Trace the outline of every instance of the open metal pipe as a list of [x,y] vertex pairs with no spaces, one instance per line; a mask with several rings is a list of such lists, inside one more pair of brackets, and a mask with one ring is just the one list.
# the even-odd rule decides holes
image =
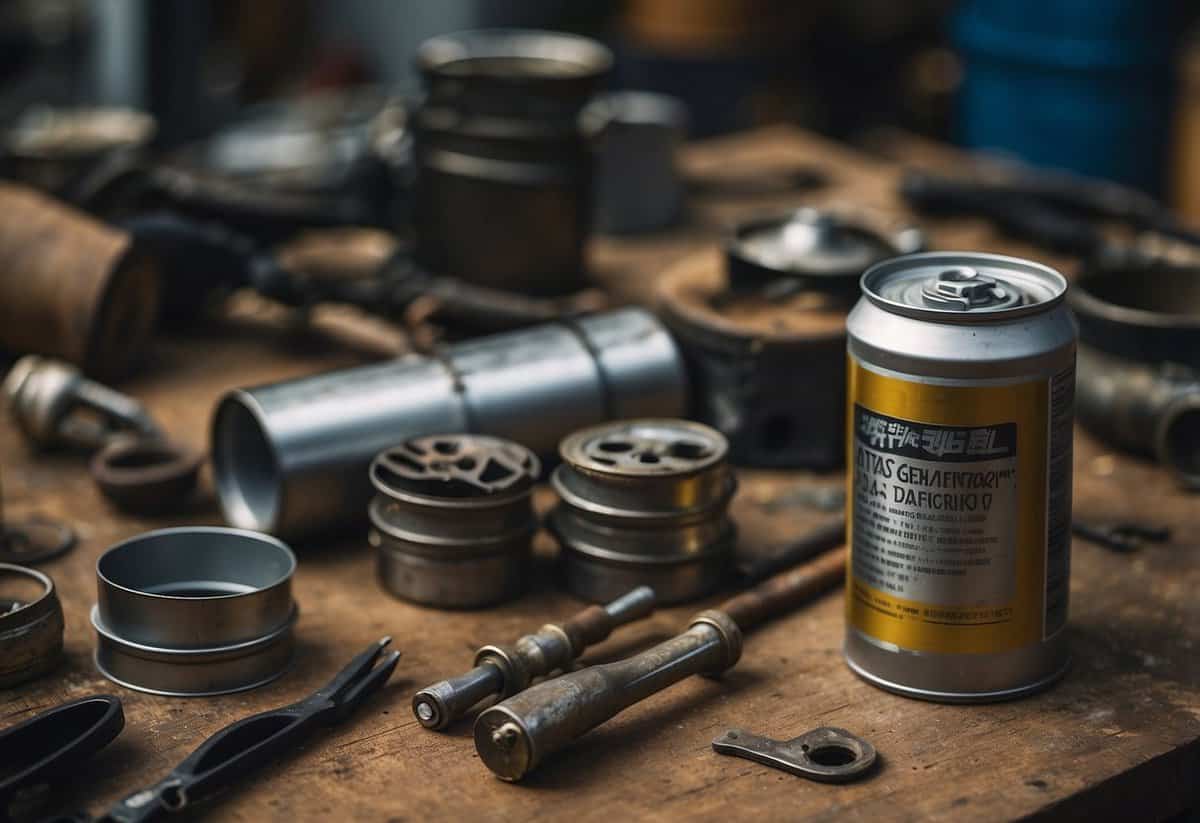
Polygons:
[[1170,471],[1182,487],[1200,489],[1200,374],[1185,366],[1167,363],[1149,364],[1112,356],[1081,344],[1078,350],[1076,393],[1077,414],[1081,423],[1098,436],[1119,447],[1154,458]]
[[474,728],[475,747],[486,766],[503,780],[518,781],[543,760],[589,730],[605,722],[632,705],[694,674],[717,674],[735,665],[741,654],[743,632],[777,615],[796,609],[836,585],[845,577],[846,550],[840,549],[825,554],[799,568],[774,578],[725,602],[719,609],[698,613],[683,633],[623,661],[588,667],[536,685],[480,713]]
[[212,457],[218,497],[229,524],[296,538],[364,518],[371,491],[367,469],[374,455],[410,436],[455,432],[485,433],[513,440],[541,454],[551,453],[567,433],[613,418],[678,416],[685,410],[685,370],[672,338],[653,315],[641,309],[627,308],[457,343],[434,356],[411,355],[400,359],[229,393],[219,403],[212,423]]

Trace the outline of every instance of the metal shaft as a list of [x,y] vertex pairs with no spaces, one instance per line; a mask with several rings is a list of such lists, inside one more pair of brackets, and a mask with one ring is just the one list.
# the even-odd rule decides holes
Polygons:
[[684,633],[623,661],[589,667],[534,686],[484,711],[477,719],[474,732],[476,748],[485,765],[503,780],[516,781],[535,768],[543,759],[630,706],[691,675],[720,672],[734,665],[741,655],[741,632],[770,618],[799,607],[840,582],[845,575],[846,551],[840,548],[786,574],[780,575],[724,603],[720,610],[699,613]]
[[484,646],[477,652],[474,669],[462,675],[435,683],[414,695],[412,706],[415,717],[427,729],[442,730],[485,699],[494,696],[508,697],[525,689],[533,679],[563,668],[583,653],[586,648],[607,638],[616,628],[649,615],[655,607],[655,594],[651,588],[643,586],[629,592],[604,606],[589,606],[560,625],[550,624],[544,626],[536,633],[524,636],[512,646]]

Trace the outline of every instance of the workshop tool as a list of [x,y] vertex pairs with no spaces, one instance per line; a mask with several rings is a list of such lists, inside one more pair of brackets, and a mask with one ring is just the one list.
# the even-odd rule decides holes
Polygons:
[[46,674],[58,664],[62,655],[64,628],[63,612],[53,580],[43,572],[7,563],[0,563],[0,688],[7,688]]
[[400,359],[229,393],[218,404],[212,423],[212,459],[218,496],[226,520],[233,525],[291,536],[304,536],[359,521],[372,494],[367,469],[375,455],[406,437],[444,431],[485,433],[518,442],[540,454],[550,453],[562,437],[580,427],[615,418],[680,415],[684,412],[685,372],[672,339],[652,314],[641,309],[627,308],[455,344],[432,356],[409,355]]
[[840,783],[849,782],[865,777],[876,763],[877,754],[873,745],[847,730],[835,727],[819,727],[786,741],[780,741],[764,737],[738,729],[731,729],[712,741],[712,747],[717,753],[745,758],[802,777],[821,782]]
[[102,675],[120,685],[148,693],[178,696],[205,696],[256,688],[282,675],[292,659],[292,630],[298,616],[291,583],[296,561],[288,546],[268,535],[226,528],[191,526],[151,531],[116,544],[97,561],[98,600],[90,615],[97,638],[95,662]]
[[377,493],[369,506],[370,542],[377,550],[379,577],[386,590],[399,597],[440,608],[477,608],[515,597],[526,587],[532,537],[539,527],[532,503],[532,490],[542,468],[535,454],[517,443],[484,435],[443,434],[410,439],[379,454],[370,465],[370,480]]
[[1200,265],[1182,266],[1160,265],[1134,270],[1095,263],[1085,267],[1067,297],[1079,324],[1081,342],[1078,359],[1077,409],[1080,422],[1092,433],[1120,448],[1157,459],[1183,488],[1200,489],[1200,336],[1197,332],[1200,309]]
[[1133,522],[1095,523],[1076,519],[1072,521],[1072,533],[1076,536],[1119,553],[1128,553],[1138,550],[1144,542],[1163,543],[1171,540],[1171,531],[1169,527]]
[[678,221],[684,208],[685,184],[676,157],[687,135],[689,117],[686,105],[678,98],[654,92],[621,90],[598,95],[582,110],[580,121],[585,135],[592,145],[595,158],[594,225],[600,232],[616,235],[644,233],[667,229]]
[[910,224],[861,210],[829,207],[822,209],[802,209],[791,214],[742,224],[728,241],[723,261],[711,252],[690,256],[671,267],[659,280],[657,300],[665,322],[677,339],[692,379],[691,406],[697,418],[722,432],[729,440],[732,463],[764,467],[829,469],[843,465],[845,420],[845,317],[858,291],[858,279],[867,266],[889,256],[920,250],[924,241],[921,231]]
[[0,182],[0,211],[21,217],[0,222],[0,257],[6,261],[0,281],[0,347],[14,353],[35,353],[66,359],[93,376],[115,379],[129,372],[144,352],[155,322],[160,284],[156,262],[136,245],[127,233],[105,225],[34,190]]
[[1018,697],[1049,685],[1065,672],[1069,659],[1066,631],[1069,586],[1075,326],[1064,300],[1067,282],[1061,274],[1037,263],[990,254],[947,252],[904,256],[876,265],[862,277],[863,297],[848,317],[848,522],[852,560],[847,590],[846,660],[852,669],[871,683],[908,696],[947,702],[978,702]]
[[96,820],[117,823],[138,823],[159,819],[183,811],[209,799],[285,754],[297,750],[320,729],[345,722],[354,711],[385,685],[395,669],[400,653],[395,651],[383,653],[392,638],[384,637],[359,654],[325,686],[301,701],[242,719],[215,733],[159,782],[129,795]]
[[411,115],[416,170],[412,213],[418,263],[433,274],[454,274],[474,283],[530,294],[567,294],[584,287],[584,247],[589,234],[593,162],[576,117],[613,63],[609,49],[594,40],[559,32],[510,29],[452,32],[426,40],[415,55],[427,91],[421,104]]
[[87,378],[69,363],[29,354],[12,366],[3,386],[11,415],[28,442],[40,449],[68,448],[94,453],[89,464],[92,477],[106,497],[123,508],[141,513],[165,510],[177,505],[195,489],[203,457],[167,440],[161,428],[137,400]]
[[524,635],[511,646],[485,645],[476,652],[474,669],[464,674],[426,687],[415,694],[412,703],[414,716],[426,729],[443,730],[487,698],[505,699],[529,687],[533,680],[566,668],[589,647],[606,639],[616,628],[641,619],[652,613],[656,603],[655,592],[643,585],[602,606],[592,605],[560,624],[546,624],[534,634]]
[[35,820],[55,785],[78,778],[87,760],[106,746],[120,734],[125,722],[121,701],[114,696],[94,695],[56,706],[0,731],[0,823]]
[[727,442],[720,433],[700,423],[674,419],[643,418],[598,425],[577,431],[563,439],[559,451],[562,461],[550,479],[561,500],[546,522],[562,548],[560,559],[567,589],[580,597],[598,602],[609,600],[635,586],[650,585],[664,605],[701,598],[722,584],[731,563],[736,531],[727,509],[736,489],[736,478],[726,463]]
[[76,533],[64,523],[38,515],[15,521],[7,517],[3,501],[3,492],[0,488],[0,562],[26,566],[48,561],[69,551],[76,543]]
[[485,765],[503,780],[516,781],[578,737],[636,703],[693,674],[717,674],[735,665],[742,653],[742,633],[771,618],[796,609],[834,587],[844,578],[847,552],[838,549],[724,602],[718,609],[699,612],[684,633],[625,660],[583,668],[533,686],[480,713],[473,728],[476,749]]

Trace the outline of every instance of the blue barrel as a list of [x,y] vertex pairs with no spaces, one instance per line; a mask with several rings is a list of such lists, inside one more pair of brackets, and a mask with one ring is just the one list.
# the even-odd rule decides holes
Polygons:
[[1170,133],[1170,117],[1176,90],[1175,53],[1179,35],[1177,5],[1171,0],[965,0],[953,22],[953,37],[966,65],[958,112],[960,139],[965,146],[1011,153],[1032,164],[1050,166],[1130,184],[1155,194],[1163,192]]

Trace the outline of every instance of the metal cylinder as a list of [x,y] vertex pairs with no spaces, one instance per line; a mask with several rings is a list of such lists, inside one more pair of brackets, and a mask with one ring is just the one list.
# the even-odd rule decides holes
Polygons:
[[35,570],[12,564],[0,563],[0,688],[11,687],[46,673],[59,663],[63,646],[64,620],[62,608],[53,582],[49,576]]
[[519,595],[525,585],[532,538],[538,527],[532,504],[532,487],[540,472],[540,463],[532,452],[518,444],[489,436],[448,434],[413,438],[376,456],[369,475],[377,494],[369,506],[370,542],[378,551],[379,580],[394,595],[423,604],[447,608],[479,608]]
[[1028,260],[978,253],[945,252],[904,256],[876,265],[862,277],[863,296],[848,318],[848,527],[852,555],[847,584],[845,659],[855,672],[877,686],[912,697],[949,702],[978,702],[1018,697],[1051,684],[1065,672],[1069,659],[1067,624],[1070,562],[1071,486],[1076,327],[1064,300],[1068,282],[1056,271]]
[[0,211],[21,218],[0,221],[0,257],[6,262],[0,278],[0,347],[16,353],[36,353],[62,358],[80,366],[87,373],[104,378],[117,378],[128,372],[145,350],[156,319],[159,290],[159,273],[155,262],[134,245],[130,236],[30,189],[0,183]]
[[564,462],[553,472],[552,483],[562,500],[547,522],[562,547],[562,560],[567,588],[577,595],[597,602],[608,600],[636,585],[651,585],[662,603],[676,603],[698,598],[718,587],[731,560],[736,529],[726,512],[737,483],[725,460],[727,445],[720,433],[702,424],[673,419],[644,419],[600,425],[579,431],[564,439],[559,450]]
[[371,493],[366,469],[376,454],[406,437],[445,431],[486,433],[519,442],[540,454],[551,453],[560,438],[581,427],[614,418],[681,414],[685,406],[685,370],[671,337],[655,318],[644,310],[630,308],[459,343],[432,357],[412,355],[396,360],[227,394],[218,405],[212,425],[212,457],[218,495],[224,515],[232,525],[291,536],[307,535],[361,518]]
[[103,554],[97,564],[98,601],[90,616],[97,635],[96,665],[113,682],[141,691],[182,696],[218,694],[253,688],[281,675],[291,659],[292,628],[298,614],[290,589],[296,559],[286,545],[266,535],[215,527],[180,527],[149,532],[119,543]]
[[416,169],[414,220],[417,259],[429,270],[485,285],[530,293],[564,294],[584,286],[584,250],[591,216],[591,159],[575,117],[610,66],[613,58],[605,46],[586,38],[554,32],[514,30],[481,30],[446,34],[424,42],[416,55],[428,93],[413,118]]

